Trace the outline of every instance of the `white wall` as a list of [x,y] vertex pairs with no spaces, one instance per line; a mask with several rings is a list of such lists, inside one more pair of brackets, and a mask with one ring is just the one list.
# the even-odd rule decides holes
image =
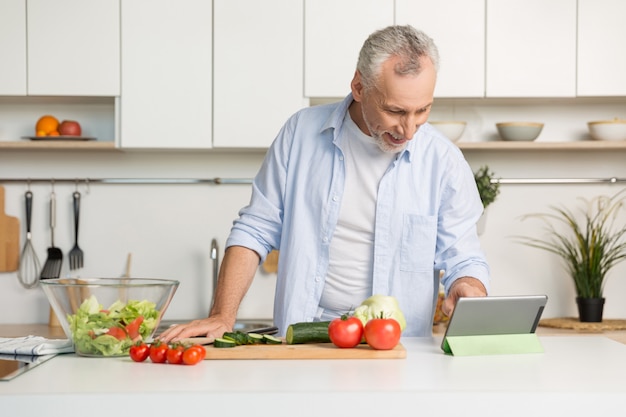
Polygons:
[[[80,240],[86,259],[81,276],[117,277],[123,274],[127,253],[133,253],[132,276],[174,278],[181,281],[181,286],[166,315],[166,319],[184,319],[205,316],[210,303],[212,266],[209,253],[211,239],[216,237],[222,246],[239,208],[249,202],[249,185],[92,185],[87,193],[82,183],[78,189],[83,193]],[[489,209],[486,231],[481,237],[493,274],[492,295],[546,293],[550,299],[544,317],[576,316],[573,285],[556,257],[514,242],[514,235],[541,235],[538,223],[520,221],[521,215],[546,209],[551,204],[577,204],[577,198],[616,192],[625,185],[502,185],[500,197]],[[252,178],[262,161],[263,152],[132,152],[24,151],[2,150],[0,154],[0,178],[84,178],[144,177],[149,178]],[[461,118],[470,122],[465,140],[493,139],[496,121],[519,120],[542,121],[547,124],[538,140],[578,140],[586,137],[586,121],[625,116],[626,104],[618,102],[582,101],[510,102],[485,101],[454,103],[444,102],[434,108],[432,118]],[[466,151],[466,156],[474,171],[486,163],[501,178],[626,178],[625,151]],[[20,286],[15,273],[0,274],[0,323],[22,322],[26,323],[47,322],[49,309],[41,289],[27,290]],[[275,277],[260,272],[241,309],[240,318],[271,318]],[[48,211],[50,184],[32,184],[35,201],[33,232],[35,247],[43,264],[49,242]],[[56,184],[58,212],[56,243],[67,254],[73,243],[71,196],[74,184]],[[626,262],[610,273],[606,289],[605,318],[626,317]],[[26,184],[6,184],[6,214],[23,218],[23,196]],[[65,261],[62,277],[69,272]]]

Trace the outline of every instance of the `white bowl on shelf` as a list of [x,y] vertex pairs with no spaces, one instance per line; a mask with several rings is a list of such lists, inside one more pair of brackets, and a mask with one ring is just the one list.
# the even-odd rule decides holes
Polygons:
[[506,141],[534,141],[540,134],[544,125],[543,123],[531,122],[505,122],[501,123],[496,123],[496,127],[501,138]]
[[466,122],[462,121],[430,121],[429,123],[443,134],[450,140],[454,142],[458,141],[462,135],[464,131],[466,126]]
[[616,118],[612,120],[587,122],[590,135],[594,140],[605,141],[622,141],[626,140],[626,120]]

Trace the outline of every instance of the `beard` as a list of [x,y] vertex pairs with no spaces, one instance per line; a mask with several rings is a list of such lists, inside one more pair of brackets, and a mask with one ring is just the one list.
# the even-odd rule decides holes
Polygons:
[[387,134],[394,138],[396,137],[390,132],[386,131],[382,131],[374,129],[372,124],[369,121],[367,116],[362,109],[362,116],[365,123],[369,131],[371,136],[381,151],[388,153],[398,153],[405,149],[408,143],[407,141],[397,144],[391,143],[384,139],[383,135]]

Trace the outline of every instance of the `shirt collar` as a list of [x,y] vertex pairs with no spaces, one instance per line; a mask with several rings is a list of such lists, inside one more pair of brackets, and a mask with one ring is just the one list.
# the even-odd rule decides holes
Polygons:
[[[350,92],[339,104],[330,115],[322,127],[321,131],[328,129],[334,129],[333,134],[333,143],[337,144],[338,133],[339,133],[343,125],[343,120],[348,109],[353,100],[353,96]],[[420,138],[421,134],[421,130],[420,128],[414,137],[407,145],[404,150],[401,151],[396,160],[399,160],[406,156],[409,162],[412,160],[412,156],[416,148],[416,143]]]

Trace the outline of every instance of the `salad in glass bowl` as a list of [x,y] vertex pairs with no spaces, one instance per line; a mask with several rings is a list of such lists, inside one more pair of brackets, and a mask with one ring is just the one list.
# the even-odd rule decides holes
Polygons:
[[179,284],[179,281],[170,280],[127,278],[111,278],[77,279],[56,279],[40,281],[43,289],[67,336],[73,343],[77,354],[84,356],[127,356],[131,346],[138,341],[149,341],[153,336]]

